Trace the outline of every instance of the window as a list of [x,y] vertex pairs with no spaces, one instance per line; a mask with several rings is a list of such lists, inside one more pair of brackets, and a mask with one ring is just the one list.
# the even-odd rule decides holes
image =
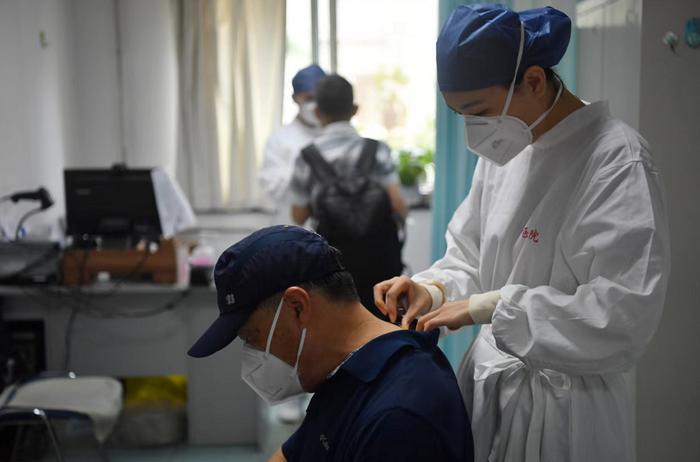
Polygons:
[[[438,0],[351,0],[287,0],[287,43],[285,71],[284,122],[290,121],[296,115],[296,107],[291,98],[291,78],[297,70],[313,62],[315,47],[319,65],[328,71],[335,71],[347,78],[354,86],[359,111],[353,122],[362,135],[385,140],[395,151],[420,148],[434,150],[435,128],[435,45],[438,29]],[[317,6],[317,27],[313,28],[312,11]],[[334,21],[337,40],[335,45],[331,39]],[[331,69],[334,49],[338,69]],[[335,22],[330,16],[335,12]]]

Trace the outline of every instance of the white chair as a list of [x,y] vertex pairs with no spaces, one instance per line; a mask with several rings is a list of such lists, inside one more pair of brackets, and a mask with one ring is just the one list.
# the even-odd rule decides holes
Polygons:
[[95,376],[78,378],[72,373],[65,376],[39,377],[20,384],[8,386],[0,395],[0,425],[14,425],[38,421],[45,426],[57,460],[63,462],[61,447],[52,424],[52,419],[77,418],[90,419],[95,438],[99,445],[101,458],[107,459],[102,446],[114,428],[122,408],[122,386],[120,382],[110,377]]

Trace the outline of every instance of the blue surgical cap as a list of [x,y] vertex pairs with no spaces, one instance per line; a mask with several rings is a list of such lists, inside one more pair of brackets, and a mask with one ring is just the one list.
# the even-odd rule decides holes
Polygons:
[[292,84],[294,93],[309,92],[313,92],[318,82],[326,76],[326,74],[320,66],[314,64],[306,67],[298,71],[292,79]]
[[515,12],[502,5],[482,5],[460,6],[454,10],[442,28],[436,44],[437,74],[440,91],[464,91],[481,89],[500,84],[508,84],[514,76],[520,41],[521,21],[524,27],[524,44],[522,61],[518,70],[520,76],[529,66],[536,65],[549,69],[559,62],[565,53],[570,39],[571,21],[567,15],[551,7],[533,9],[520,12]]

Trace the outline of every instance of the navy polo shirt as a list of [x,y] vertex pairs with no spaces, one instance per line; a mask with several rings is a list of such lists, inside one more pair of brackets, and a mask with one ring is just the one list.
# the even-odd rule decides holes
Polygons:
[[452,368],[442,352],[437,346],[438,332],[421,333],[402,330],[380,336],[363,346],[345,361],[336,372],[317,390],[308,407],[306,416],[300,427],[283,445],[282,451],[288,461],[424,461],[461,462],[473,460],[473,445],[470,424]]

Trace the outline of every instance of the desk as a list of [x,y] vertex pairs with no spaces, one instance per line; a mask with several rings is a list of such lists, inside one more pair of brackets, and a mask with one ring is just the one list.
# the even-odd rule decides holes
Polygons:
[[[240,378],[241,345],[238,341],[210,358],[196,359],[186,356],[186,351],[218,315],[215,290],[209,287],[188,288],[145,284],[124,285],[116,290],[110,284],[83,288],[83,299],[104,315],[116,312],[136,314],[162,307],[172,301],[179,300],[172,308],[144,318],[103,318],[89,315],[81,309],[73,324],[71,340],[71,356],[68,368],[79,375],[104,375],[126,377],[184,374],[188,380],[188,440],[193,445],[254,444],[258,438],[258,401],[256,395]],[[0,310],[4,320],[43,320],[45,324],[46,358],[48,370],[62,370],[66,353],[65,332],[75,300],[72,289],[57,286],[37,288],[0,286]]]

